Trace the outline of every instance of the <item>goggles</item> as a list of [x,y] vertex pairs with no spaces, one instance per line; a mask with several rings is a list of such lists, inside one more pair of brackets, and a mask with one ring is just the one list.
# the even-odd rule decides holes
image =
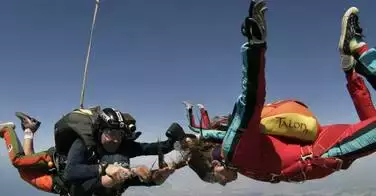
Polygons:
[[102,130],[104,135],[108,136],[112,138],[123,138],[125,135],[125,131],[122,129],[121,129],[106,128]]

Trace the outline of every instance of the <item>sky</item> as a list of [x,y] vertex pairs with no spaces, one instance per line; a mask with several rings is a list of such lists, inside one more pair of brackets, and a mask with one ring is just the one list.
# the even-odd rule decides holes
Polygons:
[[[132,113],[137,120],[137,126],[143,133],[139,141],[153,142],[158,138],[165,139],[164,132],[172,122],[178,122],[188,131],[182,100],[205,104],[211,115],[231,112],[233,104],[240,92],[241,63],[240,46],[245,40],[240,33],[240,26],[247,13],[249,0],[204,0],[178,1],[172,0],[148,1],[144,0],[107,0],[102,2],[98,15],[88,75],[85,106],[115,107],[123,111]],[[17,131],[22,140],[22,133],[14,112],[23,111],[41,120],[42,124],[35,137],[35,151],[44,150],[53,145],[53,124],[64,114],[79,106],[84,64],[95,0],[34,1],[22,0],[0,0],[0,65],[1,71],[0,122],[13,121],[18,125]],[[339,41],[341,17],[348,7],[357,6],[360,10],[360,18],[367,40],[371,47],[376,44],[376,28],[374,24],[376,0],[352,1],[334,0],[330,1],[268,0],[268,49],[266,55],[267,102],[282,99],[294,98],[303,101],[317,116],[321,124],[344,123],[356,123],[358,119],[346,88],[346,83],[340,64],[337,46]],[[187,168],[177,171],[161,187],[132,187],[125,195],[270,195],[276,194],[295,195],[307,194],[326,195],[347,193],[357,195],[372,193],[374,183],[373,174],[376,158],[371,156],[357,161],[349,170],[337,173],[327,178],[299,184],[271,184],[258,182],[241,176],[238,180],[223,187],[202,183],[196,175]],[[0,188],[3,195],[50,195],[41,192],[22,181],[8,160],[6,148],[0,146]],[[137,157],[131,164],[151,164],[156,157]]]

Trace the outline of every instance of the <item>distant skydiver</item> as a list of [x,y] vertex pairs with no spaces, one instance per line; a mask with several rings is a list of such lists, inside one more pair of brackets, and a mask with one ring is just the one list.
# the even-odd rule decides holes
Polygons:
[[57,173],[53,157],[54,155],[54,147],[38,153],[34,153],[33,142],[34,135],[40,125],[39,121],[23,113],[17,112],[16,116],[21,120],[21,124],[24,131],[24,145],[22,146],[15,132],[15,125],[13,122],[9,122],[0,124],[0,137],[4,138],[8,152],[9,158],[14,167],[18,170],[20,177],[25,181],[40,190],[61,195],[67,195],[67,186],[62,181]]
[[228,126],[229,118],[231,114],[226,115],[222,115],[214,116],[211,120],[209,117],[208,112],[203,104],[197,104],[198,108],[199,106],[200,114],[201,116],[199,120],[200,124],[196,124],[194,115],[193,114],[193,105],[187,101],[183,101],[184,106],[185,104],[187,114],[187,118],[189,123],[189,128],[193,131],[197,133],[199,133],[200,128],[201,129],[210,129],[223,130],[223,131],[227,130]]
[[[305,105],[300,103],[301,109],[297,110],[286,107],[284,113],[274,112],[280,107],[284,107],[284,103],[276,106],[274,111],[272,107],[263,117],[263,112],[266,92],[265,87],[265,67],[266,35],[267,30],[264,16],[267,9],[265,1],[252,0],[249,13],[242,26],[242,34],[249,39],[241,48],[243,65],[242,70],[242,92],[234,106],[231,121],[225,135],[218,134],[224,142],[220,144],[206,141],[205,139],[188,138],[183,146],[186,151],[183,161],[198,174],[201,179],[207,182],[225,184],[237,179],[237,173],[259,181],[275,183],[282,182],[298,182],[323,178],[337,171],[348,169],[355,160],[368,155],[376,151],[376,111],[372,102],[370,94],[362,78],[352,69],[348,69],[349,65],[353,60],[351,56],[341,55],[342,66],[346,76],[348,90],[360,119],[360,123],[350,124],[335,124],[322,126]],[[351,7],[343,17],[343,25],[342,32],[352,32],[358,23],[352,22],[357,15],[357,9]],[[348,48],[352,37],[348,35],[343,41],[342,48]],[[289,108],[293,112],[288,112]]]

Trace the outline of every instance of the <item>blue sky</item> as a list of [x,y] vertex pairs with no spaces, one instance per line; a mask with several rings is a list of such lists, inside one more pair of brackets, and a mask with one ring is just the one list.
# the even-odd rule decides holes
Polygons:
[[[85,105],[112,106],[131,113],[137,118],[138,128],[144,132],[140,140],[153,141],[160,136],[164,139],[164,132],[171,122],[176,121],[187,127],[182,100],[206,104],[210,115],[231,112],[234,101],[240,92],[240,45],[245,41],[239,32],[241,23],[247,12],[249,0],[222,1],[185,1],[163,0],[159,1],[133,0],[106,0],[102,4],[98,14],[88,78]],[[2,0],[0,8],[1,27],[0,46],[0,64],[2,74],[0,81],[2,91],[0,101],[0,121],[16,121],[14,111],[23,111],[39,118],[43,123],[36,136],[36,150],[41,150],[53,145],[53,124],[64,114],[79,106],[79,102],[83,69],[94,4],[94,0],[36,1],[16,0],[8,1]],[[314,111],[322,124],[337,123],[352,123],[358,120],[345,86],[345,78],[340,68],[337,48],[342,14],[349,6],[357,6],[361,13],[361,24],[365,29],[366,38],[371,47],[376,44],[376,27],[372,18],[376,17],[372,9],[376,6],[376,1],[301,1],[295,0],[285,1],[269,0],[268,5],[268,43],[266,75],[267,79],[267,101],[290,98],[301,99]],[[217,185],[201,184],[196,176],[188,170],[179,171],[160,188],[133,188],[128,195],[144,194],[148,192],[172,194],[179,190],[190,190],[189,194],[197,195],[208,194],[208,188],[218,193],[238,195],[256,192],[278,192],[282,186],[289,192],[295,192],[326,188],[332,190],[330,186],[349,185],[355,186],[367,184],[367,168],[376,164],[376,160],[371,157],[359,161],[349,170],[320,181],[310,182],[303,185],[270,185],[243,178],[223,188]],[[15,196],[27,193],[45,195],[20,180],[16,170],[9,164],[4,146],[0,151],[0,172],[10,177],[0,177],[0,186],[5,193],[12,191]],[[140,158],[135,160],[135,164],[147,161],[152,162],[152,158]],[[186,188],[187,180],[191,186]]]

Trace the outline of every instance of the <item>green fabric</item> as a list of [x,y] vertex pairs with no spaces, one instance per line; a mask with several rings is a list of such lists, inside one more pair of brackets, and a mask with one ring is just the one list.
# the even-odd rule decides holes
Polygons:
[[372,145],[376,144],[376,128],[373,128],[358,136],[354,136],[350,138],[344,142],[330,149],[325,153],[321,156],[325,158],[328,157],[332,157],[343,156],[348,154],[365,148],[371,145]]

